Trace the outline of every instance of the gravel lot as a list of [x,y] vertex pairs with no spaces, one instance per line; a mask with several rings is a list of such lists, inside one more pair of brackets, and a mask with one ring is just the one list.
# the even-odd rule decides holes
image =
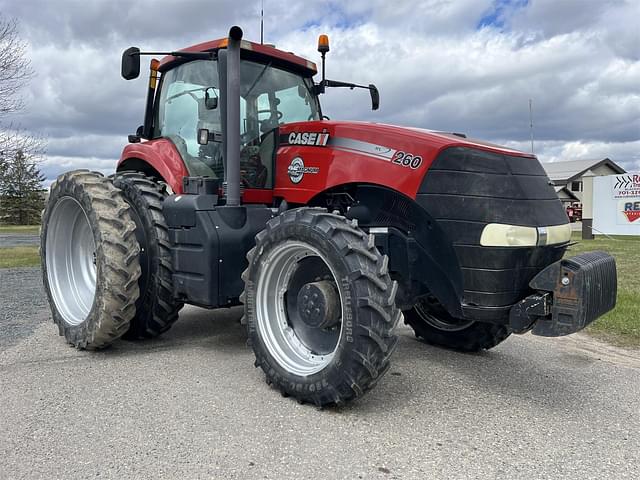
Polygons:
[[27,336],[46,319],[48,321],[48,308],[43,289],[41,272],[39,268],[16,268],[0,269],[0,350],[4,350]]
[[321,410],[284,398],[265,384],[262,373],[252,367],[253,355],[247,347],[238,309],[214,311],[185,308],[177,325],[161,339],[142,343],[119,342],[106,352],[79,352],[65,345],[44,309],[38,269],[0,270],[2,319],[0,328],[0,478],[130,478],[309,479],[542,478],[640,478],[640,353],[610,347],[582,335],[557,339],[514,337],[489,353],[466,355],[425,346],[404,327],[391,370],[374,391],[345,408]]

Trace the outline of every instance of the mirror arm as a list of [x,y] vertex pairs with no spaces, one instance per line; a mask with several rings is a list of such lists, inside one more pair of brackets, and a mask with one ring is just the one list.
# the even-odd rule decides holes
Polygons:
[[178,51],[176,52],[142,52],[131,54],[134,55],[146,55],[161,56],[159,55],[172,56],[178,58],[183,58],[195,60],[195,59],[210,60],[215,60],[217,57],[217,52],[214,51],[210,52],[190,52]]
[[372,109],[376,111],[379,107],[379,94],[377,89],[375,85],[371,84],[367,86],[346,82],[324,79],[323,81],[313,87],[316,94],[324,93],[326,87],[342,87],[351,89],[358,88],[369,90],[372,100]]
[[368,86],[362,85],[346,82],[330,80],[324,80],[324,87],[343,87],[352,89],[357,88],[361,88],[370,90],[372,86]]

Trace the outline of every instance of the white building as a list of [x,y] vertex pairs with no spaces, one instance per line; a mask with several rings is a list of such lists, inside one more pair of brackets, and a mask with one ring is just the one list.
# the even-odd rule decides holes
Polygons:
[[601,176],[626,173],[624,169],[608,158],[600,160],[581,160],[571,161],[543,162],[542,165],[551,181],[553,182],[559,197],[563,203],[571,204],[576,202],[583,203],[583,176],[587,174],[595,176]]

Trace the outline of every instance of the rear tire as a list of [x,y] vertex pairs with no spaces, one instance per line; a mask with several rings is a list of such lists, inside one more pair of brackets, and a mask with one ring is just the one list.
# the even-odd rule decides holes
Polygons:
[[166,187],[149,177],[139,172],[121,172],[112,177],[114,185],[121,190],[125,200],[130,205],[132,218],[136,226],[136,237],[141,248],[140,260],[141,276],[139,280],[140,296],[136,304],[136,313],[124,338],[132,340],[153,338],[168,330],[178,318],[178,312],[184,305],[173,298],[171,250],[168,235],[168,228],[162,212],[162,204],[167,195]]
[[413,328],[417,337],[423,339],[426,343],[464,352],[476,352],[486,349],[491,349],[509,337],[511,331],[507,326],[489,323],[468,321],[462,321],[454,318],[440,305],[432,299],[430,302],[424,302],[409,310],[404,312],[405,323]]
[[[397,284],[390,279],[387,268],[388,258],[379,253],[372,238],[343,216],[328,213],[323,209],[300,208],[286,212],[269,221],[265,229],[256,236],[256,246],[247,255],[249,266],[243,275],[245,290],[243,297],[249,340],[256,357],[255,367],[262,367],[268,384],[273,384],[285,395],[320,406],[342,403],[357,398],[372,388],[389,368],[389,359],[396,346],[397,338],[393,331],[401,314],[394,304]],[[323,299],[320,303],[323,314],[310,313],[316,306],[305,296],[310,284]]]
[[119,190],[100,173],[79,170],[62,174],[51,186],[49,200],[43,213],[41,233],[41,260],[44,286],[52,312],[53,319],[68,342],[80,349],[98,349],[106,347],[126,332],[135,313],[135,303],[139,295],[138,280],[141,271],[138,258],[139,248],[135,235],[135,225],[130,215],[130,209]]

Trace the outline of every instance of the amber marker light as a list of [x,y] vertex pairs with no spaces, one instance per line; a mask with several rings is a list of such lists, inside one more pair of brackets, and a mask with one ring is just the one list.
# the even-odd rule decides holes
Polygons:
[[330,48],[329,47],[329,39],[327,35],[325,34],[321,34],[318,39],[318,50],[319,52],[325,54],[323,53],[329,52]]

